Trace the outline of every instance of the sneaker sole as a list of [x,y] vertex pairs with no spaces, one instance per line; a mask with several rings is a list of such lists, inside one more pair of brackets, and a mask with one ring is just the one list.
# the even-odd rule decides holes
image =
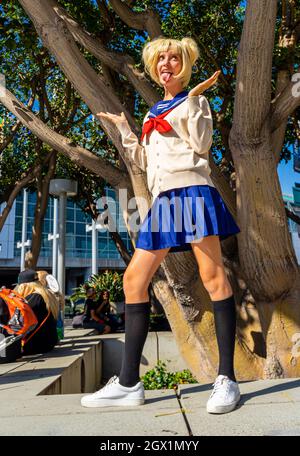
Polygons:
[[238,404],[240,400],[240,397],[238,400],[233,403],[229,404],[225,406],[215,406],[211,407],[207,406],[207,411],[208,413],[217,414],[227,413],[235,409]]
[[81,401],[81,405],[85,407],[91,407],[89,408],[97,407],[118,406],[136,406],[143,405],[145,401],[145,399],[131,399],[125,398],[127,399],[100,399],[96,401],[90,402],[86,402],[82,400]]

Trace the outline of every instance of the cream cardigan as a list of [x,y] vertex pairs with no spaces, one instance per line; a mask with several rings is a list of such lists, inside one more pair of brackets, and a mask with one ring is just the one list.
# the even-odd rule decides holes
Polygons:
[[[162,134],[153,128],[150,134],[145,135],[141,144],[126,122],[121,122],[116,125],[121,133],[122,143],[131,160],[141,169],[147,173],[147,179],[148,187],[152,195],[152,202],[163,191],[171,189],[193,185],[214,185],[210,177],[211,170],[209,166],[209,150],[212,144],[213,124],[209,102],[203,94],[187,98],[164,117],[172,127],[171,131]],[[149,119],[149,110],[143,120],[143,124]]]

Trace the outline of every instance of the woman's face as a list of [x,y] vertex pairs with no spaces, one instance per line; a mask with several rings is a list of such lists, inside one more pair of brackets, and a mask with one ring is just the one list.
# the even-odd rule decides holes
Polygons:
[[168,87],[181,82],[174,79],[172,75],[177,75],[181,71],[182,65],[181,57],[177,54],[175,50],[169,49],[168,51],[164,51],[159,53],[157,65],[157,72],[159,77],[160,83],[164,86]]
[[103,299],[108,299],[109,297],[109,295],[107,291],[104,291],[103,294]]

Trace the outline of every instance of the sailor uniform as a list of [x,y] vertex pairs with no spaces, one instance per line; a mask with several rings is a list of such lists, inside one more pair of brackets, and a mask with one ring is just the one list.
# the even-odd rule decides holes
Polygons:
[[213,125],[210,107],[207,99],[203,95],[188,97],[188,91],[182,91],[171,100],[162,100],[151,107],[144,119],[140,145],[138,139],[125,122],[117,125],[121,133],[122,143],[130,158],[136,165],[147,173],[148,187],[152,195],[151,206],[141,225],[135,247],[150,250],[155,250],[170,247],[169,252],[175,252],[191,250],[190,243],[210,235],[219,235],[221,240],[238,233],[239,229],[221,196],[210,178],[211,170],[209,166],[209,152],[212,142]]

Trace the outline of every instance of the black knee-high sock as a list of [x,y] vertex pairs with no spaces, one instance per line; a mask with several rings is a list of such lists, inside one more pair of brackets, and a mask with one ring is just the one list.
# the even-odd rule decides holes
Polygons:
[[133,386],[140,380],[139,373],[140,362],[143,349],[149,329],[150,315],[151,303],[148,301],[146,302],[130,304],[125,304],[125,346],[121,370],[119,376],[119,383],[124,386],[129,387]]
[[236,314],[234,296],[232,295],[224,300],[212,301],[214,313],[214,317],[217,340],[219,352],[219,368],[218,375],[227,375],[231,380],[236,381],[234,370],[234,350],[235,344],[236,322]]

